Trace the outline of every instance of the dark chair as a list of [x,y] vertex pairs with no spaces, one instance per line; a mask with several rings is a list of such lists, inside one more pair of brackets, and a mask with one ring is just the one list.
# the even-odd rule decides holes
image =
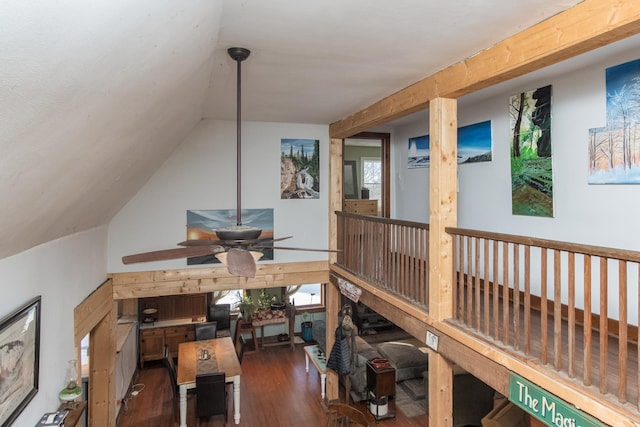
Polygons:
[[174,398],[179,398],[179,390],[177,382],[177,373],[173,359],[170,354],[168,346],[164,346],[163,356],[164,364],[167,369],[170,379]]
[[199,422],[202,417],[210,417],[216,415],[224,415],[225,427],[227,419],[227,392],[224,372],[213,373],[196,375],[196,414]]
[[197,323],[195,325],[195,340],[197,341],[215,339],[216,337],[217,326],[217,322],[213,321],[215,322]]
[[217,336],[220,337],[227,336],[231,336],[230,332],[231,320],[230,309],[231,311],[231,304],[214,304],[208,306],[207,319],[209,321],[213,321],[217,322]]
[[245,343],[246,343],[244,338],[241,334],[240,337],[236,340],[235,347],[236,352],[240,365],[242,362],[243,356],[245,348]]
[[329,403],[328,408],[329,413],[327,427],[348,426],[352,424],[363,425],[361,426],[369,427],[369,423],[364,413],[352,406],[340,403]]

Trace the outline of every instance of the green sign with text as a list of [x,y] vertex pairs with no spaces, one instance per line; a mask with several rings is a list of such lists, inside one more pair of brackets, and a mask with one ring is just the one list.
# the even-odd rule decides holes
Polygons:
[[590,416],[585,414],[566,402],[552,395],[545,390],[523,378],[513,373],[510,374],[509,396],[509,400],[524,410],[545,423],[549,426],[564,427],[604,427],[605,425]]

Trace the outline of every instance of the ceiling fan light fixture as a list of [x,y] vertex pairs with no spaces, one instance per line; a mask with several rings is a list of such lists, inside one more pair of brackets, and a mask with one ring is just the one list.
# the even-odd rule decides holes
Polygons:
[[230,274],[241,277],[254,278],[257,270],[256,262],[263,256],[262,252],[237,249],[233,248],[226,252],[219,253],[215,255],[218,260],[225,266],[226,266]]

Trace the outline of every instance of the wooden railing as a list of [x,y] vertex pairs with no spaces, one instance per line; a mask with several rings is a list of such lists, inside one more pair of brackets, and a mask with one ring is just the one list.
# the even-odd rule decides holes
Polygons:
[[595,385],[602,394],[613,393],[622,404],[629,402],[640,408],[638,389],[639,378],[638,361],[638,317],[640,281],[640,252],[614,249],[448,227],[446,231],[454,237],[454,284],[453,319],[479,335],[523,353],[587,386]]
[[428,224],[395,220],[378,217],[358,215],[344,212],[337,212],[337,233],[338,237],[337,248],[341,250],[338,254],[336,264],[370,283],[395,293],[426,309],[428,302]]

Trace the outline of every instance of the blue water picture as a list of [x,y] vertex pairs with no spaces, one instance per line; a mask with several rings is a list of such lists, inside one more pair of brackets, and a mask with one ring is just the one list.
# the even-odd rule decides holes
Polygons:
[[[491,121],[484,121],[458,128],[457,135],[457,146],[458,164],[492,161],[492,144]],[[429,135],[408,138],[408,168],[414,168],[429,167],[430,162]]]
[[484,121],[458,128],[457,140],[458,144],[457,148],[458,164],[492,161],[492,144],[491,121]]
[[420,136],[409,138],[408,145],[408,168],[412,168],[429,167],[429,135]]
[[635,60],[606,69],[606,99],[607,119],[606,126],[602,127],[589,129],[589,184],[640,184],[640,134],[636,130],[640,117],[640,60]]

